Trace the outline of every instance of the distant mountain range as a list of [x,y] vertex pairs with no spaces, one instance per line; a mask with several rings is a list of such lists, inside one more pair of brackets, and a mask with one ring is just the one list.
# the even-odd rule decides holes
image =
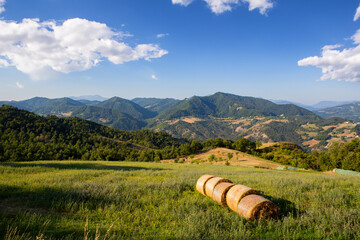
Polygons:
[[[40,115],[53,115],[65,117],[77,117],[96,122],[111,127],[124,130],[135,130],[146,128],[156,131],[164,131],[176,137],[184,137],[204,140],[219,137],[233,139],[244,137],[263,142],[287,141],[312,148],[317,145],[326,146],[330,138],[321,137],[324,132],[337,136],[342,130],[337,129],[335,133],[329,132],[325,124],[331,124],[332,127],[340,125],[347,120],[337,119],[333,121],[324,122],[321,117],[330,117],[339,116],[350,119],[351,112],[354,116],[360,112],[358,104],[349,108],[348,115],[337,112],[337,116],[332,109],[325,112],[319,111],[315,113],[294,104],[276,104],[270,101],[259,98],[238,96],[219,92],[212,95],[203,97],[195,96],[188,99],[180,100],[169,98],[165,99],[151,98],[136,98],[131,100],[115,97],[101,101],[91,98],[74,100],[73,98],[65,98],[51,99],[37,97],[22,101],[5,101],[0,103],[14,106],[18,108],[28,110]],[[347,132],[346,137],[355,139],[356,135]],[[312,124],[313,129],[307,128],[308,124]]]
[[76,100],[82,100],[95,101],[99,101],[99,102],[107,100],[108,98],[103,97],[99,95],[84,95],[80,96],[70,96],[69,98]]
[[311,111],[316,111],[328,108],[330,108],[345,105],[355,103],[360,101],[321,101],[316,104],[312,105],[307,105],[295,102],[293,102],[285,100],[270,100],[273,102],[277,104],[293,104],[303,108],[307,109]]

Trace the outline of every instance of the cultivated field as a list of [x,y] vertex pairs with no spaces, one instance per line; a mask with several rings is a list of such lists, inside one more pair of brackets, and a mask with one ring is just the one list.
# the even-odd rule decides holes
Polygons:
[[[360,239],[360,182],[358,177],[347,177],[314,172],[279,171],[237,166],[163,163],[113,162],[48,161],[28,163],[0,163],[0,238],[5,239],[45,239],[260,239]],[[206,173],[227,178],[238,184],[243,184],[258,190],[280,207],[282,217],[278,220],[255,222],[247,222],[235,213],[196,192],[195,185],[198,178]]]

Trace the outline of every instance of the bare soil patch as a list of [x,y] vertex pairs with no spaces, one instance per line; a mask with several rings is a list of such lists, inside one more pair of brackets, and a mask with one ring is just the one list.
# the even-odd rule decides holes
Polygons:
[[309,146],[310,147],[316,146],[315,145],[319,143],[320,143],[320,141],[313,139],[308,141],[307,141],[302,144]]
[[[192,160],[189,156],[185,159],[185,163],[189,164],[193,161],[197,161],[200,164],[224,165],[227,159],[231,165],[257,168],[278,169],[276,168],[282,165],[260,158],[238,151],[230,149],[224,148],[216,148],[199,154],[194,155],[194,157]],[[209,160],[210,155],[215,155],[216,160],[211,162]],[[232,160],[228,160],[228,152],[233,154]],[[174,162],[174,158],[170,160],[164,160],[161,162]]]

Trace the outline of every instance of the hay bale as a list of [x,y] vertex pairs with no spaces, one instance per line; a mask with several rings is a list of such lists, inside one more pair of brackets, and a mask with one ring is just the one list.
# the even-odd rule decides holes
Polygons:
[[259,193],[255,190],[249,187],[242,185],[235,185],[227,192],[226,199],[227,206],[234,211],[237,212],[237,210],[239,203],[241,200],[243,198],[248,195],[253,194],[257,194]]
[[227,192],[234,186],[234,184],[226,182],[222,182],[222,183],[217,184],[215,188],[214,189],[212,196],[212,199],[217,202],[224,206],[227,206],[226,199]]
[[224,182],[233,183],[230,180],[219,177],[214,177],[207,181],[205,185],[205,192],[206,196],[211,197],[212,197],[213,192],[217,184]]
[[252,194],[245,197],[241,200],[238,206],[237,213],[243,217],[248,220],[263,219],[273,218],[277,218],[279,214],[278,207],[273,203],[267,199],[261,196]]
[[208,180],[210,180],[210,179],[215,177],[216,176],[208,175],[204,175],[200,177],[197,182],[196,186],[196,190],[205,196],[206,196],[205,191],[205,186]]

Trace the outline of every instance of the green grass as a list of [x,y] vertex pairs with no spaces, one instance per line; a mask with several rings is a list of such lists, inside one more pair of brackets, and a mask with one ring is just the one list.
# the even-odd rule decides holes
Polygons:
[[[159,163],[116,162],[48,161],[27,163],[0,163],[0,239],[32,239],[43,234],[45,239],[85,239],[84,232],[88,239],[103,239],[108,231],[107,239],[284,239],[360,239],[360,198],[359,194],[360,184],[359,178],[331,175],[313,172],[289,172],[231,166]],[[248,222],[235,213],[195,191],[196,180],[203,174],[211,174],[227,178],[238,184],[246,185],[259,191],[279,206],[282,216],[279,220]]]

